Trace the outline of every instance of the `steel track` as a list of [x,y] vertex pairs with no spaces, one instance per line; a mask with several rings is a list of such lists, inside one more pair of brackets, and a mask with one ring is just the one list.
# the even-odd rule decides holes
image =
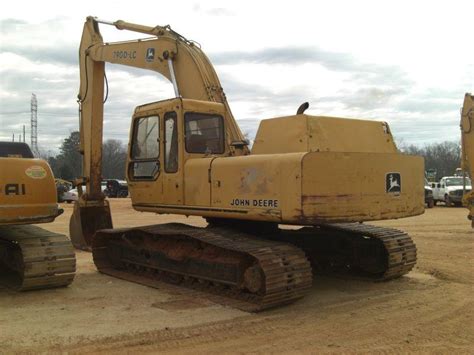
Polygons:
[[[95,264],[100,272],[150,286],[159,287],[154,281],[160,280],[211,293],[235,302],[229,302],[234,306],[247,311],[259,311],[292,302],[304,296],[312,284],[312,276],[310,264],[301,250],[289,244],[267,240],[258,239],[253,236],[227,228],[200,228],[177,224],[166,224],[117,230],[102,230],[95,235],[92,250]],[[254,271],[255,277],[251,277],[259,287],[248,287],[246,273],[248,269]]]
[[293,231],[282,231],[280,239],[293,244],[303,249],[318,273],[335,274],[343,274],[354,278],[381,281],[397,278],[409,272],[415,266],[417,258],[417,250],[415,244],[407,233],[396,229],[357,223],[342,223],[340,224],[329,224]]
[[24,291],[67,286],[73,281],[76,268],[76,261],[74,251],[71,242],[66,236],[48,231],[34,225],[16,225],[14,226],[0,226],[0,283],[9,288],[19,291]]

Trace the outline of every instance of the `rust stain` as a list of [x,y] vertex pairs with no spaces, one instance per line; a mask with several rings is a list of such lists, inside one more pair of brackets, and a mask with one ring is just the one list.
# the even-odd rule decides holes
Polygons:
[[280,210],[272,209],[267,209],[262,211],[261,212],[260,210],[259,215],[263,216],[267,216],[276,218],[281,219],[281,212]]
[[268,192],[267,180],[265,176],[263,179],[263,181],[261,181],[257,184],[256,191],[257,194],[264,194]]
[[305,201],[310,201],[315,199],[319,199],[338,198],[345,198],[354,196],[355,195],[347,194],[339,194],[335,195],[302,195],[302,200]]
[[344,201],[353,201],[357,196],[349,194],[340,194],[336,195],[302,195],[302,203],[304,207],[323,205],[327,205],[329,203],[338,203]]

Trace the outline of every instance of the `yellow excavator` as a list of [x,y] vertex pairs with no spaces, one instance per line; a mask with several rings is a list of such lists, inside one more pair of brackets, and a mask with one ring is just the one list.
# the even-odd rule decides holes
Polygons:
[[[468,173],[472,180],[474,177],[474,133],[473,129],[474,121],[474,96],[469,93],[465,93],[464,102],[461,111],[461,138],[462,152],[461,167],[465,177]],[[474,190],[465,193],[463,197],[463,203],[469,210],[468,219],[471,220],[472,226],[474,229]]]
[[43,160],[35,159],[27,144],[16,142],[0,142],[0,285],[19,291],[33,290],[46,288],[67,286],[73,281],[76,267],[76,261],[73,247],[68,237],[57,233],[50,232],[33,224],[53,222],[63,211],[57,204],[57,198],[55,180],[49,165]]
[[[252,149],[239,129],[213,66],[198,45],[166,26],[151,27],[119,21],[113,22],[87,17],[79,50],[81,80],[79,93],[81,150],[84,176],[77,181],[80,193],[70,223],[71,238],[77,248],[92,250],[94,261],[100,272],[153,286],[156,279],[206,291],[246,304],[247,309],[260,310],[291,302],[303,296],[312,285],[312,271],[344,274],[374,280],[386,280],[398,277],[410,271],[416,263],[416,246],[407,234],[398,230],[368,225],[361,222],[419,215],[424,212],[424,165],[421,157],[403,155],[398,152],[388,124],[383,122],[306,115],[308,103],[301,104],[296,115],[262,120]],[[110,207],[101,190],[101,175],[105,62],[156,71],[171,81],[176,98],[142,105],[136,108],[132,118],[126,173],[133,208],[137,211],[202,216],[208,221],[208,228],[199,228],[177,223],[131,228],[113,229]],[[112,25],[119,29],[147,34],[148,38],[123,42],[104,43],[98,24]]]

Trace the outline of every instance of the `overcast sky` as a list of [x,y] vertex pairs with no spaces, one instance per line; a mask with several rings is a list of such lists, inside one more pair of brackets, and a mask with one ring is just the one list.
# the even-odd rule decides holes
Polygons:
[[[168,24],[189,39],[199,42],[214,64],[233,111],[243,131],[253,137],[261,119],[293,114],[302,102],[310,101],[308,114],[383,120],[389,122],[396,140],[409,144],[423,144],[459,139],[459,111],[465,92],[474,92],[474,58],[473,7],[471,1],[254,1],[93,1],[83,0],[78,2],[60,1],[20,1],[3,3],[0,18],[0,140],[11,140],[12,134],[19,135],[26,124],[28,142],[30,127],[30,100],[32,92],[37,95],[39,145],[43,150],[56,152],[62,140],[78,127],[76,96],[79,84],[78,62],[78,48],[85,16],[91,15],[108,20],[122,20],[151,26]],[[137,105],[174,96],[172,86],[156,73],[129,69],[113,65],[106,65],[110,91],[106,106],[105,137],[127,141],[131,114]],[[139,38],[139,34],[129,34],[101,25],[101,31],[105,41]]]

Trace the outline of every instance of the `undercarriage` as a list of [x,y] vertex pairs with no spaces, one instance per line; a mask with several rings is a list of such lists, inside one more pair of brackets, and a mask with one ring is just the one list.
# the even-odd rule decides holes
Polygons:
[[33,225],[5,225],[0,227],[0,285],[19,291],[24,291],[67,286],[73,281],[76,268],[76,261],[72,244],[66,236],[48,231]]
[[92,250],[95,264],[100,272],[131,281],[155,287],[160,286],[154,281],[162,281],[215,294],[235,302],[234,306],[247,311],[258,311],[290,303],[304,296],[311,287],[313,274],[335,274],[380,281],[398,277],[409,272],[416,263],[416,248],[410,237],[406,233],[393,229],[354,223],[348,224],[335,224],[301,228],[297,230],[278,229],[276,225],[263,228],[259,224],[251,231],[251,224],[240,224],[243,228],[235,228],[238,223],[226,220],[212,223],[206,228],[193,227],[181,224],[169,224],[120,229],[107,229],[98,231],[93,238]]

